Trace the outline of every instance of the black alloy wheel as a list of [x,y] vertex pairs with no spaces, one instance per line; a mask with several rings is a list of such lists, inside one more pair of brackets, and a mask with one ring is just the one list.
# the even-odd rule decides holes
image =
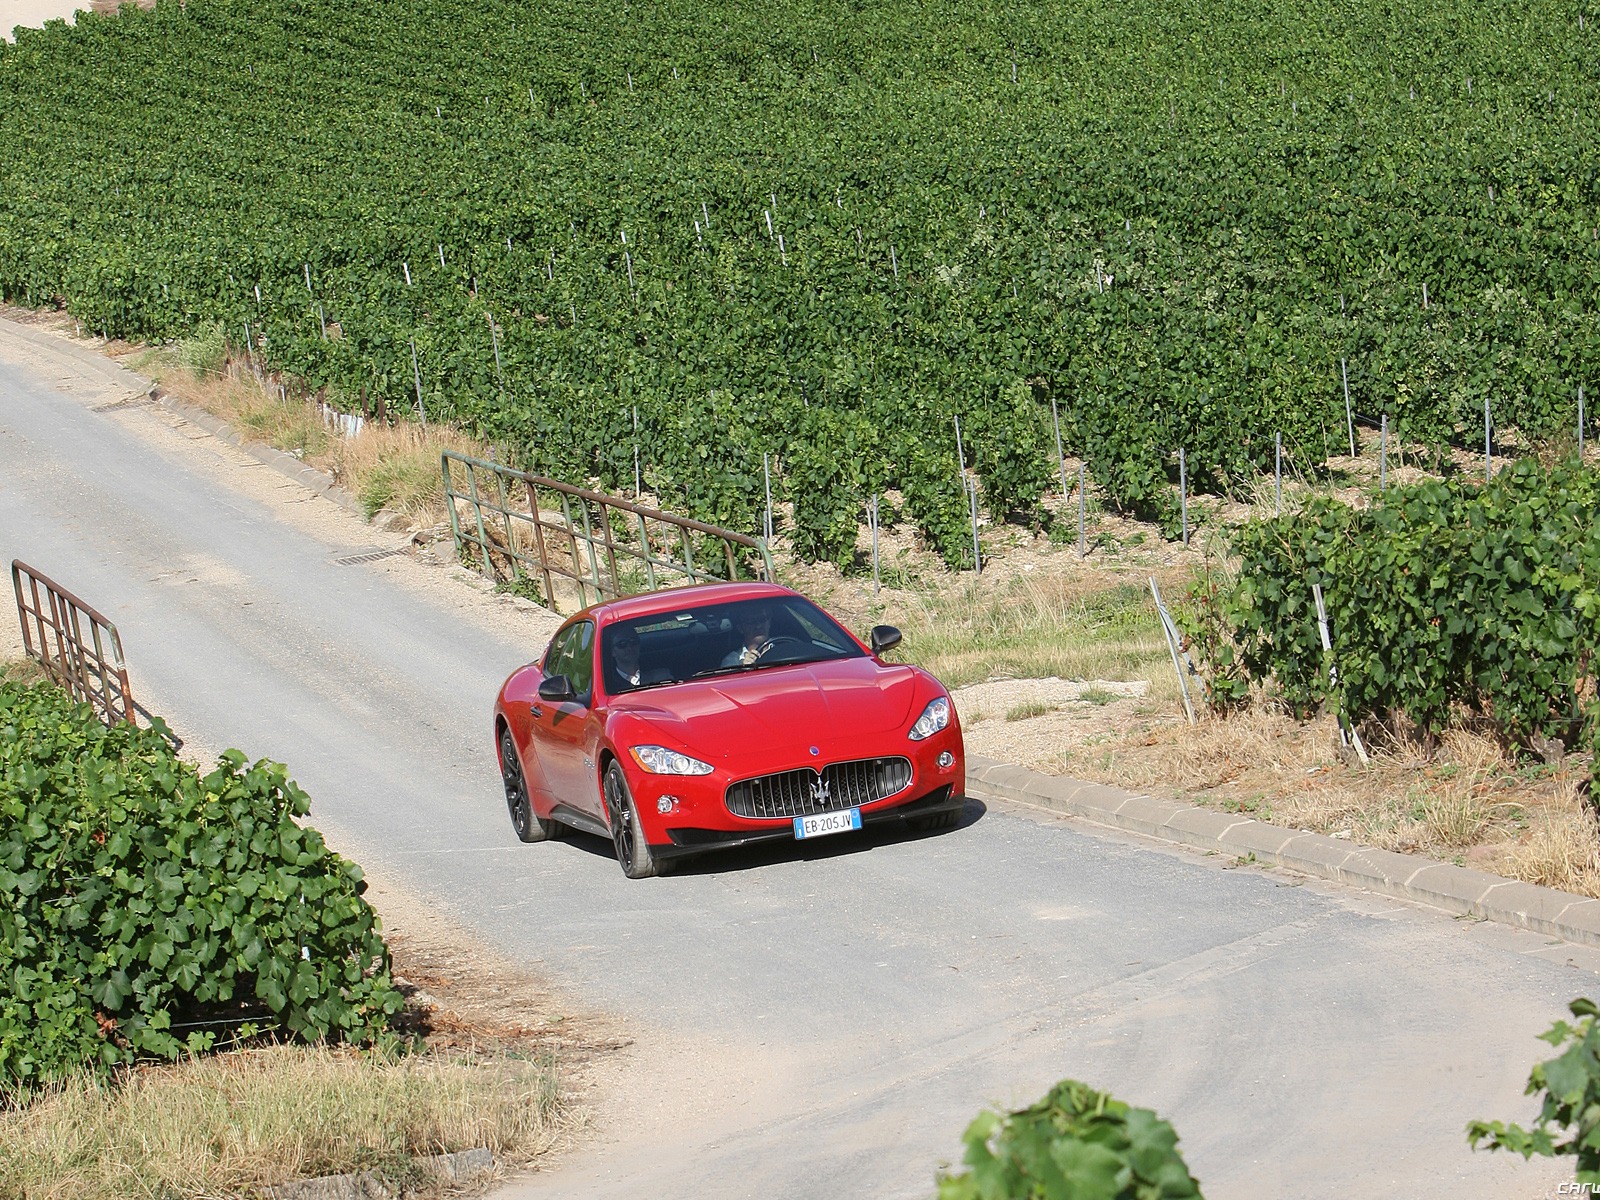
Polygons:
[[608,764],[603,783],[603,789],[607,815],[619,863],[628,879],[641,879],[656,876],[661,870],[645,838],[623,769],[615,759]]
[[520,758],[511,732],[508,728],[502,731],[500,743],[500,762],[509,814],[514,831],[523,843],[533,843],[552,839],[559,836],[563,828],[557,821],[541,819],[532,807]]

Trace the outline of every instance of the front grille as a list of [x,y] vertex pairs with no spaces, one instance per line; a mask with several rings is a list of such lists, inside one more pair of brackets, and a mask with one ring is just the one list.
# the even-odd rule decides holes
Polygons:
[[727,789],[726,806],[734,815],[762,819],[789,819],[814,813],[862,806],[892,796],[909,786],[913,772],[908,758],[891,757],[830,764],[819,773],[808,767],[737,782]]

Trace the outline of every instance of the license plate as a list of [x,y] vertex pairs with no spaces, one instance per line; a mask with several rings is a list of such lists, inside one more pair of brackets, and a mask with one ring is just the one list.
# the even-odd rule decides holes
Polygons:
[[794,819],[795,838],[804,839],[861,829],[861,816],[858,807],[847,810],[814,814]]

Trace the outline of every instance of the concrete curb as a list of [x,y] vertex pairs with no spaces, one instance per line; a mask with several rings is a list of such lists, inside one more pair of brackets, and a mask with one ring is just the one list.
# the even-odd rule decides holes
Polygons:
[[[374,1171],[355,1174],[328,1176],[291,1182],[265,1188],[262,1193],[269,1200],[390,1200],[406,1191],[393,1189]],[[466,1183],[494,1166],[493,1155],[485,1147],[413,1160],[425,1175],[441,1185]]]
[[1201,850],[1240,856],[1252,855],[1258,861],[1357,886],[1367,890],[1417,901],[1451,912],[1491,920],[1585,945],[1600,946],[1600,901],[1418,856],[1367,848],[1327,836],[1294,830],[1177,801],[1162,800],[1112,787],[1039,772],[970,755],[967,760],[968,794],[1017,801]]
[[368,519],[357,499],[340,487],[331,475],[308,465],[293,455],[269,446],[244,440],[224,421],[197,407],[178,401],[158,387],[151,387],[150,397],[169,410],[316,493],[338,504],[364,521]]

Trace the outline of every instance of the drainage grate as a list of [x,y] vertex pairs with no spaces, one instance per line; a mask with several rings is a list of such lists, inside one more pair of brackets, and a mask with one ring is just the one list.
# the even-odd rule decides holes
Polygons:
[[407,554],[408,546],[388,549],[376,549],[360,552],[333,560],[336,565],[355,565]]

